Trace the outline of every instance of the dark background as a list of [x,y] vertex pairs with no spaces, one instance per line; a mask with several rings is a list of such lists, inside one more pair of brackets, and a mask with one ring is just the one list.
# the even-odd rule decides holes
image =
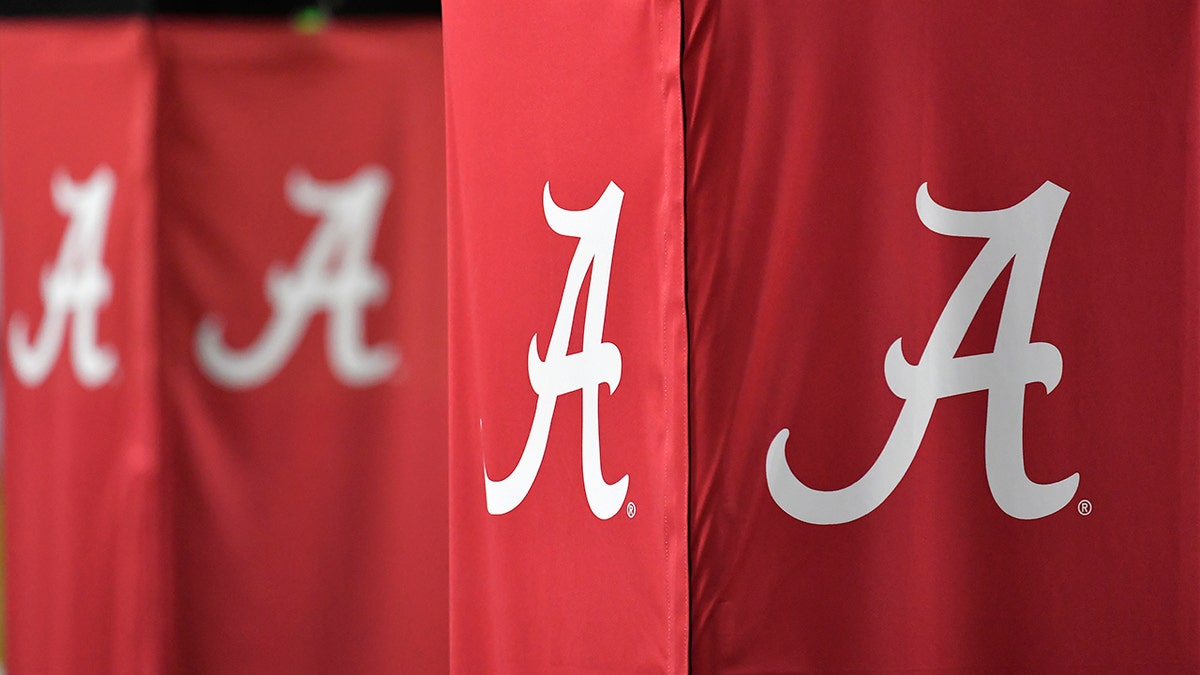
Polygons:
[[301,0],[0,0],[0,17],[24,16],[107,15],[120,14],[222,16],[289,16],[307,8],[315,7],[336,16],[440,15],[440,0],[326,0],[318,2]]

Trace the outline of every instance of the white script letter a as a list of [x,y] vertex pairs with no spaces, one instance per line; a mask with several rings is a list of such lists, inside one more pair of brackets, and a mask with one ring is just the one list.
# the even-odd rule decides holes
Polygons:
[[199,363],[210,378],[229,388],[253,388],[270,380],[291,356],[315,314],[327,312],[326,353],[335,378],[348,386],[366,386],[386,379],[399,363],[399,354],[388,345],[366,346],[364,337],[365,307],[382,301],[387,295],[387,280],[384,271],[370,262],[381,214],[389,189],[389,177],[383,168],[369,165],[342,182],[320,182],[299,169],[289,174],[286,185],[288,198],[296,211],[321,218],[294,266],[288,269],[276,264],[267,269],[264,292],[274,312],[256,342],[240,351],[226,346],[221,319],[210,314],[199,324],[195,337],[195,348]]
[[102,261],[116,179],[110,167],[101,164],[86,181],[76,183],[61,169],[51,178],[51,192],[56,209],[69,219],[54,265],[43,270],[40,283],[44,314],[36,339],[32,339],[30,322],[23,313],[14,313],[9,326],[7,340],[15,375],[24,384],[32,388],[44,381],[56,363],[65,335],[67,318],[71,318],[70,356],[73,368],[80,383],[87,388],[96,388],[111,380],[119,360],[113,347],[98,345],[97,326],[99,308],[112,300],[112,276]]
[[[601,470],[598,413],[599,385],[608,385],[610,394],[617,388],[621,375],[621,354],[614,344],[602,341],[611,267],[618,221],[624,194],[612,181],[593,207],[580,211],[568,211],[557,206],[550,195],[549,182],[544,187],[543,207],[547,223],[555,233],[580,239],[569,267],[564,291],[545,358],[539,358],[536,333],[531,340],[526,361],[532,388],[538,395],[534,417],[523,453],[516,467],[507,478],[494,481],[485,473],[485,493],[489,513],[498,515],[511,511],[523,501],[533,484],[545,453],[552,417],[559,396],[578,390],[582,392],[582,456],[584,489],[590,509],[599,519],[608,519],[621,510],[628,489],[628,474],[612,484],[605,483]],[[591,274],[584,321],[582,348],[578,353],[566,354],[576,307],[589,266]]]

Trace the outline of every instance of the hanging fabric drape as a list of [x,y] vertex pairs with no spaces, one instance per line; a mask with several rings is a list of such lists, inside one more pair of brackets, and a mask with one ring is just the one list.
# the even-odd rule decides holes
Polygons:
[[451,667],[456,672],[686,672],[686,342],[683,300],[682,149],[677,6],[669,2],[610,4],[537,2],[478,10],[448,4],[445,9],[448,134],[451,408]]
[[[1200,415],[1195,164],[1195,8],[1118,2],[1101,12],[1064,3],[755,3],[689,0],[642,7],[542,5],[484,15],[466,1],[446,4],[450,217],[451,461],[451,652],[460,672],[650,671],[737,672],[1191,671],[1200,665],[1197,426]],[[680,467],[680,446],[650,441],[677,428],[661,365],[686,360],[688,471],[662,475],[675,495],[654,518],[668,526],[653,593],[640,585],[656,568],[629,561],[642,547],[643,495],[634,521],[585,508],[590,463],[599,455],[607,484],[627,476],[630,496],[649,465]],[[605,186],[611,179],[630,206],[641,194],[684,205],[685,279],[675,276],[674,249],[635,238],[678,228],[675,210],[615,211]],[[689,601],[688,662],[673,660],[680,626],[659,598],[686,582]],[[671,324],[686,304],[688,344],[668,340],[653,362],[638,337],[649,327]],[[605,237],[616,222],[611,259],[592,258],[585,312],[576,252]],[[666,564],[687,520],[688,571]],[[684,144],[660,121],[682,113]],[[681,54],[677,73],[664,73],[661,53]],[[597,304],[609,310],[589,339],[588,322]],[[556,339],[572,319],[582,338]],[[612,381],[619,349],[621,388],[595,386]],[[680,29],[653,20],[679,12]]]
[[447,566],[444,136],[440,25],[434,20],[343,22],[309,35],[282,23],[161,20],[9,22],[0,27],[0,200],[4,221],[7,502],[10,672],[444,672],[448,666]]

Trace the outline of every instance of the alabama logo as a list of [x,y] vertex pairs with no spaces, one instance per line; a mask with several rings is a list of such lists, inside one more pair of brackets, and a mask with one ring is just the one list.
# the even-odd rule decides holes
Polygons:
[[[601,468],[598,410],[600,384],[608,385],[610,394],[615,392],[621,377],[621,355],[617,346],[602,339],[615,239],[624,193],[612,181],[592,207],[579,211],[562,210],[552,199],[548,182],[543,189],[543,210],[547,224],[555,233],[580,240],[568,269],[562,298],[544,359],[539,357],[537,333],[530,341],[527,357],[529,381],[538,398],[525,448],[517,465],[508,477],[494,481],[484,469],[486,503],[489,513],[497,515],[507,513],[517,507],[530,491],[544,457],[551,423],[559,396],[576,391],[582,392],[582,467],[584,490],[590,509],[597,518],[608,519],[621,510],[628,488],[628,474],[611,485],[604,481]],[[576,307],[589,267],[591,271],[584,322],[582,347],[578,353],[567,353]]]
[[375,384],[389,377],[400,362],[400,353],[389,345],[366,346],[364,335],[366,306],[380,304],[387,296],[388,283],[385,271],[370,261],[390,182],[387,172],[379,166],[366,166],[345,181],[321,182],[302,170],[293,170],[286,179],[286,194],[295,211],[320,219],[293,267],[276,263],[266,271],[265,296],[274,311],[256,341],[243,349],[230,348],[224,340],[224,324],[220,318],[210,314],[201,321],[195,333],[195,354],[206,376],[227,388],[246,389],[259,386],[270,380],[291,357],[314,316],[321,312],[327,313],[326,353],[334,377],[345,385],[360,387]]

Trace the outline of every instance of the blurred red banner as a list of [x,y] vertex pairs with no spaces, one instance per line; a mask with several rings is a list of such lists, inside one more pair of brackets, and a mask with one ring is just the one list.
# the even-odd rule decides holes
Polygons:
[[205,672],[438,672],[446,670],[447,598],[444,134],[440,27],[436,20],[337,26],[317,36],[298,35],[284,25],[161,23],[157,29],[161,68],[158,146],[165,442],[179,460],[172,473],[178,656],[187,668]]
[[0,34],[0,185],[5,230],[6,386],[11,666],[15,672],[441,672],[447,669],[446,356],[444,133],[440,25],[433,20],[343,23],[316,34],[299,34],[284,24],[163,21],[8,23]]

